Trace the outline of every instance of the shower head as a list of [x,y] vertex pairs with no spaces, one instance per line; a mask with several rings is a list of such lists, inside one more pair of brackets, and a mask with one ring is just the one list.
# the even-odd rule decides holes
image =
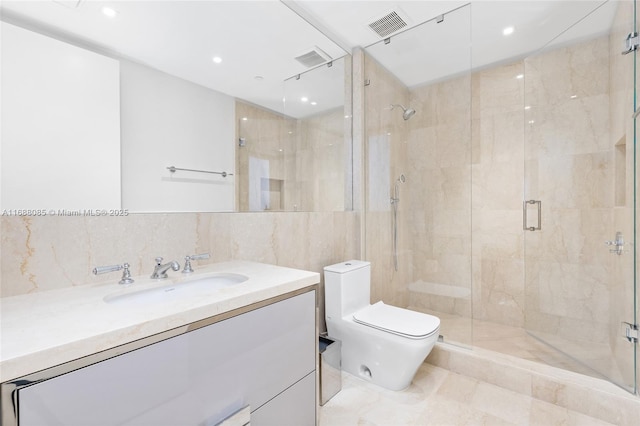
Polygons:
[[403,114],[403,119],[406,120],[410,119],[416,112],[414,109],[410,108],[409,108],[405,110]]
[[403,111],[403,118],[405,121],[410,119],[416,112],[415,109],[411,108],[406,108],[402,105],[398,104],[394,104],[390,106],[392,111],[395,107],[400,107]]

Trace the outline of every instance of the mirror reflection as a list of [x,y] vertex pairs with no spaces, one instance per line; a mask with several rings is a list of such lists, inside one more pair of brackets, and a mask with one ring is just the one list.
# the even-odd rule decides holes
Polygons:
[[[7,1],[2,3],[2,151],[1,208],[58,210],[123,209],[132,212],[241,211],[326,211],[350,209],[350,121],[345,100],[345,79],[350,80],[350,58],[344,50],[280,2],[117,2],[115,16],[106,16],[102,9],[115,6],[112,2],[33,2]],[[308,91],[309,103],[295,107],[293,103],[294,90]]]
[[284,87],[285,114],[279,115],[264,109],[242,102],[237,102],[236,113],[238,120],[238,198],[240,211],[284,210],[289,211],[341,211],[349,208],[347,179],[350,175],[350,138],[351,118],[343,100],[349,97],[344,83],[350,77],[350,62],[343,58],[287,80]]

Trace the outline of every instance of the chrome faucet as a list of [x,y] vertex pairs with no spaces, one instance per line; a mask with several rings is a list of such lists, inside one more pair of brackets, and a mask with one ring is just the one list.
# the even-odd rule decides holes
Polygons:
[[156,264],[153,273],[150,278],[153,279],[164,279],[168,277],[166,272],[170,269],[177,272],[180,268],[179,262],[173,261],[169,262],[163,265],[162,262],[163,258],[158,256],[155,260]]

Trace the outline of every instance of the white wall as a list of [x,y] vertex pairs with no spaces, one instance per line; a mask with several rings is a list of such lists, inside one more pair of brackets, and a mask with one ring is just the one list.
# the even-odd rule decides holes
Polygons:
[[2,155],[1,164],[2,209],[43,209],[47,210],[115,209],[120,207],[119,64],[116,60],[1,22],[2,45],[1,118]]
[[187,211],[233,211],[235,207],[235,176],[223,178],[219,175],[179,171],[172,175],[166,168],[170,166],[182,168],[235,173],[235,113],[234,98],[138,64],[122,60],[121,67],[122,178],[123,208],[133,211],[154,211],[158,212]]

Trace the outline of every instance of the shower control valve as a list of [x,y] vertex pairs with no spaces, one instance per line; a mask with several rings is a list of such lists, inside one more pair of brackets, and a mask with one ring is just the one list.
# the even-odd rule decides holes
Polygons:
[[616,247],[614,248],[609,250],[610,253],[614,253],[618,255],[620,255],[624,254],[624,240],[623,236],[621,232],[617,232],[616,235],[615,240],[611,241],[606,241],[605,244],[608,245]]

